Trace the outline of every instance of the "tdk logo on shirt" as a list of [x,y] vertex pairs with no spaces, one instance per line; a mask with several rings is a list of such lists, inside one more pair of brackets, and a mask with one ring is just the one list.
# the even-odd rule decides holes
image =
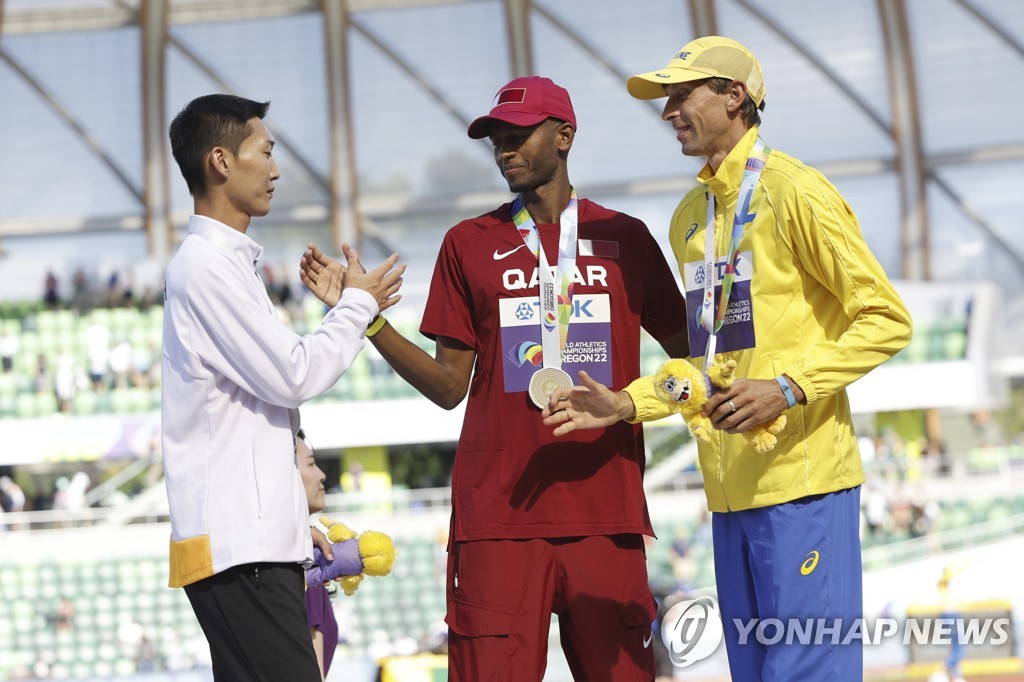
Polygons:
[[[728,265],[728,258],[724,256],[715,262],[712,274],[706,272],[704,260],[684,263],[683,272],[684,289],[689,292],[703,287],[706,280],[709,275],[713,276],[716,286],[722,284]],[[753,272],[753,263],[752,252],[748,251],[738,253],[735,265],[735,282],[751,281]]]
[[[528,321],[540,316],[538,299],[531,302],[523,302],[518,304],[514,312],[515,318],[519,321]],[[571,316],[576,319],[585,317],[588,318],[596,317],[589,307],[594,303],[593,299],[589,298],[582,300],[577,298],[572,301],[571,308]]]

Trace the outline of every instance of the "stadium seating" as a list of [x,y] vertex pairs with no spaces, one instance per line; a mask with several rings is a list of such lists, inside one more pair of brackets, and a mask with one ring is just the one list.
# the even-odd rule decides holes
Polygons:
[[[19,666],[31,668],[39,659],[79,677],[134,673],[139,636],[143,631],[157,647],[167,665],[187,666],[206,644],[183,590],[166,588],[168,569],[165,555],[105,560],[77,560],[71,556],[40,564],[0,563],[0,680]],[[390,577],[365,579],[351,598],[338,592],[332,599],[339,622],[341,643],[337,656],[363,658],[377,645],[405,640],[424,641],[432,627],[445,617],[444,547],[423,534],[410,537],[395,536],[398,559]],[[647,544],[650,582],[657,593],[714,586],[714,567],[710,542],[698,540],[698,519],[655,521],[658,540]],[[1024,495],[975,501],[961,500],[947,504],[940,513],[936,530],[950,530],[1008,515],[1024,513]],[[672,568],[672,540],[678,536],[688,540],[691,570],[683,586]],[[66,599],[74,610],[67,626],[58,625],[58,605]],[[893,542],[899,536],[886,536],[872,542]]]
[[[59,665],[76,677],[134,674],[139,634],[145,632],[167,662],[181,658],[174,651],[206,646],[204,638],[183,590],[167,588],[168,568],[165,556],[151,556],[103,561],[0,565],[0,680],[19,667],[31,669],[40,659],[53,667]],[[395,539],[399,558],[391,577],[366,579],[351,598],[338,591],[333,598],[342,636],[342,651],[337,655],[365,656],[367,646],[372,640],[394,642],[403,638],[424,639],[431,624],[445,617],[443,569],[435,560],[435,543],[428,538]],[[63,599],[74,608],[67,625],[58,624],[57,609]]]
[[[52,415],[60,409],[54,390],[54,372],[60,354],[71,354],[79,386],[70,403],[70,412],[76,415],[127,414],[156,411],[160,403],[159,386],[148,381],[142,386],[115,384],[109,372],[104,382],[106,387],[96,391],[85,379],[89,370],[88,330],[94,326],[105,327],[109,335],[109,348],[124,341],[130,343],[133,355],[148,355],[150,361],[159,363],[163,312],[162,305],[144,311],[136,308],[99,308],[81,313],[68,310],[46,310],[26,304],[8,304],[0,307],[0,334],[10,331],[19,337],[19,351],[13,359],[13,372],[0,373],[0,417],[35,418]],[[374,350],[359,355],[334,387],[317,400],[338,401],[387,399],[417,396],[416,391],[397,375]],[[388,316],[392,326],[432,355],[435,344],[418,332],[419,315],[396,313]],[[302,315],[291,321],[297,334],[317,328],[324,314],[324,306],[310,295],[303,300]],[[663,351],[645,334],[642,343],[642,368],[653,373],[664,359]],[[46,377],[37,385],[40,356],[45,359]]]

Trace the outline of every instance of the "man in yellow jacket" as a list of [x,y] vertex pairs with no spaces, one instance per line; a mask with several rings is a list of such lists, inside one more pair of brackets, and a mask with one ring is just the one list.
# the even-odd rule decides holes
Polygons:
[[[821,173],[766,145],[758,133],[766,90],[759,63],[749,50],[731,39],[711,36],[687,43],[664,69],[631,77],[626,88],[637,99],[668,98],[661,117],[673,127],[684,155],[705,157],[707,163],[697,176],[700,184],[682,199],[671,221],[670,240],[686,290],[691,362],[706,371],[717,354],[737,362],[736,375],[745,378],[712,395],[704,410],[718,430],[698,449],[709,509],[713,512],[713,536],[717,586],[731,672],[735,680],[783,679],[860,680],[862,675],[862,645],[855,632],[862,614],[858,495],[864,478],[845,387],[903,349],[912,337],[909,314],[864,240],[852,209]],[[652,377],[642,377],[618,394],[581,375],[582,388],[558,391],[544,414],[559,436],[579,428],[599,428],[618,420],[647,421],[668,416],[669,410],[655,395]],[[773,450],[759,455],[741,434],[754,426],[774,419],[785,411],[789,422]],[[777,633],[754,625],[774,621],[803,628],[789,644],[772,645]]]

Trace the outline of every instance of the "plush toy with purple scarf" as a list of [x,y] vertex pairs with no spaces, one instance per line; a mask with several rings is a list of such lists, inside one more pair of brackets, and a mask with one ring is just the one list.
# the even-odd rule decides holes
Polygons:
[[340,577],[342,588],[345,594],[351,596],[356,590],[365,575],[376,576],[384,576],[389,574],[394,564],[396,552],[391,537],[379,532],[367,531],[358,535],[344,524],[340,522],[332,522],[327,516],[320,516],[320,522],[328,529],[327,536],[332,543],[334,559],[329,561],[325,558],[318,547],[314,547],[314,564],[306,570],[306,584],[311,585],[334,580]]

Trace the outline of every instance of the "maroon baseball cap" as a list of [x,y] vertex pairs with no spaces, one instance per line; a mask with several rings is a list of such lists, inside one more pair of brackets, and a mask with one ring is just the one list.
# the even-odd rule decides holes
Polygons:
[[469,138],[478,139],[488,137],[490,124],[494,121],[502,121],[518,127],[527,127],[535,125],[549,118],[565,121],[576,127],[576,119],[568,92],[546,77],[527,76],[514,79],[500,89],[494,98],[490,113],[473,121],[468,128]]

